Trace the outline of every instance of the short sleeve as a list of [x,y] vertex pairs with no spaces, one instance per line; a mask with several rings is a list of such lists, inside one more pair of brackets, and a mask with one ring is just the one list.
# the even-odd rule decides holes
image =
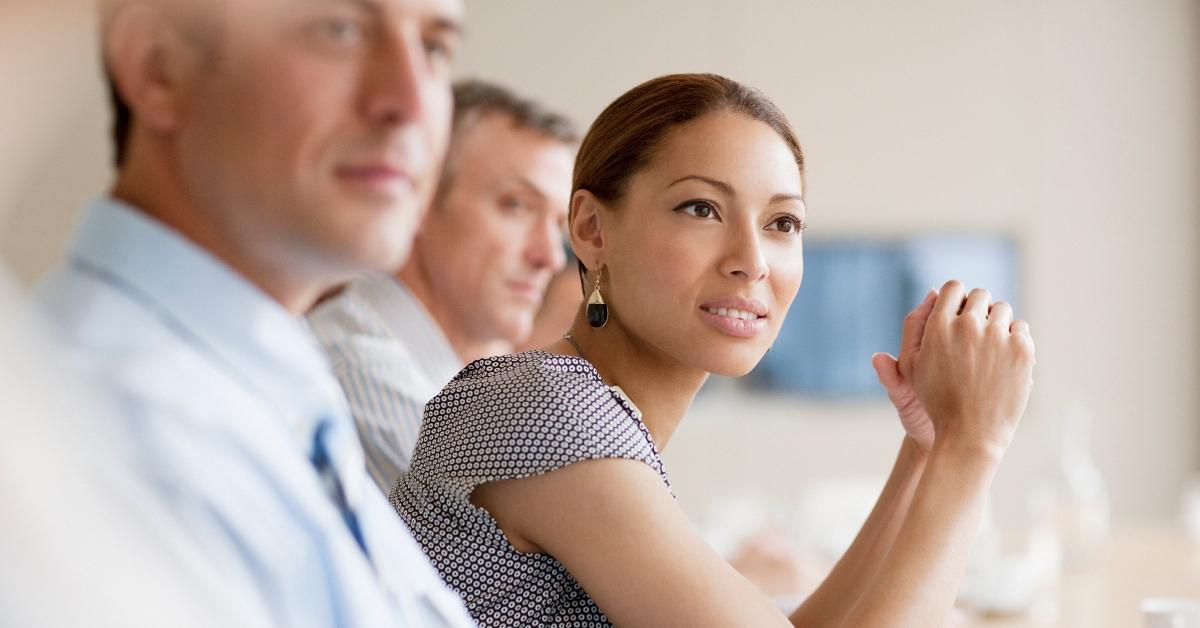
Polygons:
[[625,458],[645,462],[665,478],[659,458],[645,427],[624,397],[603,383],[589,363],[577,358],[534,352],[472,363],[426,406],[423,430],[415,452],[412,473],[425,479],[435,478],[464,497],[482,483],[542,474],[586,459]]

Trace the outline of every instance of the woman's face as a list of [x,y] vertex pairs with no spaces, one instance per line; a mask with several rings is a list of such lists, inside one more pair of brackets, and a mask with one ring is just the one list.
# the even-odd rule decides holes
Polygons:
[[648,166],[631,178],[619,206],[602,214],[603,245],[602,260],[608,269],[601,288],[615,318],[631,337],[689,366],[722,375],[742,376],[754,367],[774,341],[803,276],[801,231],[806,213],[800,174],[788,145],[769,125],[738,113],[714,112],[671,130]]

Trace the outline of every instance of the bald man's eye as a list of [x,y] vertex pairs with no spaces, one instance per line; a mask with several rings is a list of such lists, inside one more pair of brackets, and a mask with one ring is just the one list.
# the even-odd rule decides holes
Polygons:
[[323,43],[343,48],[351,48],[363,45],[369,38],[369,30],[367,26],[361,19],[345,16],[329,16],[318,19],[309,26],[310,34]]

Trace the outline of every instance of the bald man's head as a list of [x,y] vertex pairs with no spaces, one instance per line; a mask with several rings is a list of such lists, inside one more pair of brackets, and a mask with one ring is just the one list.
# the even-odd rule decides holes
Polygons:
[[115,129],[120,163],[114,195],[171,222],[194,241],[219,253],[229,262],[307,289],[314,281],[338,281],[360,270],[393,268],[402,263],[435,186],[447,143],[451,111],[450,67],[461,38],[462,0],[105,0],[104,57],[117,114]]

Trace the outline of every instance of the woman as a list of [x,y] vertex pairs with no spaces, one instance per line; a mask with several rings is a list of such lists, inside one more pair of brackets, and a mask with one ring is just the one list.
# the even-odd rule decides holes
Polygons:
[[[651,80],[626,93],[601,113],[581,145],[574,176],[569,232],[589,297],[566,337],[543,350],[482,360],[469,365],[428,405],[411,471],[392,492],[393,503],[450,586],[462,594],[470,612],[483,626],[748,626],[787,625],[772,603],[713,552],[675,505],[660,455],[709,373],[738,376],[749,372],[768,350],[801,283],[805,207],[802,151],[782,113],[758,92],[715,75],[674,75]],[[795,626],[933,626],[946,622],[991,479],[1024,410],[1031,385],[1033,346],[1026,323],[1012,320],[1011,307],[953,281],[929,295],[904,321],[900,358],[878,353],[872,361],[907,430],[893,472],[855,542],[821,586],[789,618]]]

